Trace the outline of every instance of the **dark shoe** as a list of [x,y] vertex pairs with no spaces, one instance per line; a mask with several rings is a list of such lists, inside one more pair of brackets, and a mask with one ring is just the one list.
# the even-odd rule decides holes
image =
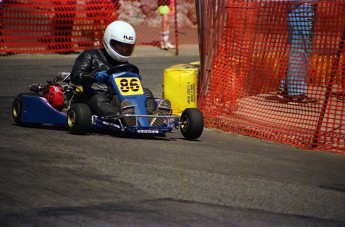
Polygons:
[[132,102],[128,100],[123,100],[121,103],[121,111],[124,116],[125,123],[129,126],[136,126],[137,123],[136,118],[137,117],[132,117],[129,115],[134,115],[135,113],[135,108]]
[[311,98],[305,95],[298,95],[296,96],[289,96],[287,97],[288,99],[289,104],[303,104],[314,103],[318,102],[318,100]]
[[282,89],[279,89],[277,92],[277,96],[281,98],[286,98],[288,96],[287,92]]
[[[171,114],[171,105],[170,101],[166,99],[162,99],[159,104],[155,113],[155,115],[162,116],[170,116]],[[160,126],[164,123],[165,119],[166,118],[153,118],[151,121],[150,125],[153,126]]]

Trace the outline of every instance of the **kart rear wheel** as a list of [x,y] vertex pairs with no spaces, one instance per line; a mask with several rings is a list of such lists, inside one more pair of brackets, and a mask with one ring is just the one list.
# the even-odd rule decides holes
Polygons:
[[42,124],[38,123],[31,123],[23,122],[21,118],[22,118],[23,109],[23,105],[22,96],[24,95],[35,96],[39,96],[38,94],[34,93],[21,93],[16,97],[12,103],[12,116],[17,125],[21,126],[32,127],[38,127]]
[[203,115],[202,114],[200,110],[196,108],[186,108],[181,115],[180,120],[180,130],[185,139],[192,140],[194,140],[200,137],[203,131],[204,125]]
[[15,122],[19,125],[23,125],[23,123],[21,119],[22,109],[23,105],[22,107],[22,102],[19,96],[17,96],[14,100],[12,104],[12,116]]
[[76,134],[81,135],[87,134],[90,130],[91,126],[91,119],[92,117],[90,108],[85,104],[81,103],[77,103],[72,105],[67,114],[67,124],[68,128],[72,134]]

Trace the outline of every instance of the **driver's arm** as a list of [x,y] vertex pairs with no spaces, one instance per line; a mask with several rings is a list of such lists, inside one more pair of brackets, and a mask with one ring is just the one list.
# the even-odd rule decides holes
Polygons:
[[88,51],[83,51],[77,58],[72,69],[71,76],[71,82],[76,85],[89,85],[95,82],[94,79],[94,74],[95,74],[97,70],[94,70],[92,64],[93,58],[92,54]]

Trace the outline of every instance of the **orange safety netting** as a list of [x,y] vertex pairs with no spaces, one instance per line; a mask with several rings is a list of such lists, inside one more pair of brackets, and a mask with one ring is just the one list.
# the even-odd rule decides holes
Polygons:
[[[81,51],[89,48],[101,46],[104,31],[107,25],[117,19],[126,21],[135,27],[137,34],[137,45],[147,45],[160,46],[161,32],[161,16],[157,13],[157,0],[84,0],[2,0],[0,3],[0,53],[27,53],[68,52]],[[170,39],[173,43],[186,45],[197,44],[195,5],[194,0],[176,0],[176,15],[169,15]]]
[[103,33],[107,25],[118,17],[117,8],[113,1],[98,0],[80,1],[73,0],[43,1],[17,1],[5,0],[1,12],[1,41],[2,47],[5,51],[17,53],[30,52],[66,52],[78,50],[96,46],[100,46]]
[[317,1],[311,2],[263,1],[237,1],[233,0],[225,1],[223,9],[212,9],[212,0],[207,7],[211,10],[223,11],[227,15],[217,22],[209,23],[209,20],[214,20],[213,14],[199,9],[198,20],[208,21],[208,27],[203,28],[203,31],[218,29],[219,39],[215,38],[216,45],[215,49],[205,47],[210,40],[211,35],[203,37],[201,41],[202,58],[200,98],[199,102],[205,118],[206,126],[292,145],[303,148],[338,152],[345,153],[345,55],[344,47],[345,33],[345,3],[341,1]]

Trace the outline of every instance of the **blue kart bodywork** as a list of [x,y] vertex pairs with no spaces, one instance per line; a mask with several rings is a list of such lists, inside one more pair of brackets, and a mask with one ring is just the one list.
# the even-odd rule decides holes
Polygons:
[[[179,128],[186,139],[195,139],[199,137],[203,130],[203,118],[201,112],[195,108],[187,108],[181,116],[173,116],[169,115],[163,116],[159,115],[148,115],[146,108],[146,95],[141,84],[141,77],[138,73],[129,71],[123,72],[110,72],[109,81],[115,90],[116,96],[120,104],[124,100],[129,100],[133,105],[136,113],[129,115],[123,114],[107,117],[100,117],[95,115],[91,115],[91,111],[87,105],[79,100],[74,102],[72,99],[66,101],[67,97],[74,97],[77,93],[78,88],[74,85],[70,85],[69,74],[61,80],[55,80],[53,84],[57,84],[63,88],[65,100],[64,108],[58,109],[54,108],[43,95],[42,90],[36,90],[30,93],[20,93],[14,100],[12,106],[12,114],[16,124],[25,126],[45,124],[67,127],[72,133],[79,134],[85,134],[92,129],[116,131],[133,134],[145,134],[163,136],[168,132],[172,132],[174,128]],[[163,118],[163,123],[158,126],[150,125],[151,119]],[[127,125],[124,119],[127,117],[135,118],[135,125]],[[156,103],[160,103],[161,99],[156,99]],[[79,95],[84,95],[80,91]]]
[[37,96],[33,94],[26,93],[19,95],[22,105],[22,111],[20,117],[20,122],[30,124],[44,124],[63,125],[67,125],[67,114],[63,112],[59,111],[54,108],[48,103],[47,99],[41,96]]
[[[113,86],[120,102],[124,100],[129,100],[134,106],[135,110],[135,114],[130,116],[136,118],[136,125],[132,126],[127,126],[122,123],[122,117],[126,117],[127,115],[116,117],[110,122],[100,118],[93,116],[93,122],[96,127],[111,128],[131,133],[146,134],[163,135],[168,132],[172,132],[173,128],[178,126],[178,120],[176,117],[168,115],[169,116],[164,116],[148,115],[146,108],[146,100],[147,98],[141,86],[141,79],[140,75],[135,73],[129,72],[121,72],[110,75],[109,79]],[[165,118],[164,124],[160,126],[150,126],[150,122],[149,119],[154,117]],[[161,100],[157,99],[156,101],[158,102]]]

